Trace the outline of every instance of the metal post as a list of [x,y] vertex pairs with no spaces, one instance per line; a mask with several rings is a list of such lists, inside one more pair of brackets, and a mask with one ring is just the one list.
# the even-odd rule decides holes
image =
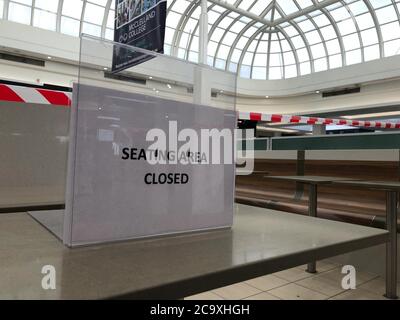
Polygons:
[[[315,184],[310,184],[309,187],[309,216],[312,217],[316,217],[317,215],[317,185]],[[317,272],[316,267],[316,261],[308,263],[306,272],[310,273],[315,273]]]
[[199,25],[199,65],[195,68],[194,72],[193,97],[193,101],[195,104],[210,105],[211,103],[211,97],[210,74],[210,70],[206,67],[207,63],[207,56],[208,34],[208,13],[207,0],[200,0],[201,10]]
[[396,191],[387,191],[386,209],[387,221],[387,229],[389,233],[389,240],[386,245],[386,297],[390,299],[397,299],[397,233],[397,198],[398,196]]
[[201,9],[200,20],[199,25],[200,23],[199,34],[199,63],[202,64],[206,65],[207,63],[207,58],[208,36],[208,13],[207,0],[202,0],[200,1]]

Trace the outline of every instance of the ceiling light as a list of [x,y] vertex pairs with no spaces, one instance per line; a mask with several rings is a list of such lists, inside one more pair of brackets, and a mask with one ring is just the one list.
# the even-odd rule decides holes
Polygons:
[[317,89],[316,94],[319,94],[321,92],[318,90]]
[[106,67],[104,67],[103,70],[107,71],[109,69]]
[[342,116],[342,118],[352,120],[362,118],[360,119],[367,118],[375,118],[391,116],[396,116],[400,115],[400,111],[393,111],[389,112],[373,113],[366,114],[362,114],[346,116]]
[[221,95],[223,93],[225,92],[222,90],[220,90]]
[[53,58],[50,56],[48,56],[47,59],[51,60]]
[[170,89],[173,87],[169,84],[167,84],[167,87]]
[[154,78],[151,76],[149,76],[149,79],[152,80]]
[[268,99],[271,97],[267,95],[264,97]]

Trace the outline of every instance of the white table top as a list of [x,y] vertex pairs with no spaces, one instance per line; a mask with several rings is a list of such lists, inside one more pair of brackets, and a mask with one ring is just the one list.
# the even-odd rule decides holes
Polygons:
[[[127,298],[178,298],[224,286],[306,263],[313,260],[326,258],[351,251],[386,242],[388,238],[387,230],[378,229],[241,205],[237,205],[232,229],[116,243],[69,249],[63,246],[61,242],[26,213],[6,214],[0,215],[0,298],[67,299],[88,299],[122,297]],[[41,270],[44,265],[54,265],[57,273],[57,289],[46,291],[41,288],[42,275]]]

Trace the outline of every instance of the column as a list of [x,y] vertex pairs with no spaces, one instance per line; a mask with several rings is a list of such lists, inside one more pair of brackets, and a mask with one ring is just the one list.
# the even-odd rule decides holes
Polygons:
[[208,68],[206,67],[207,63],[207,56],[208,34],[208,19],[207,4],[207,0],[201,0],[200,30],[199,31],[199,65],[195,67],[194,82],[194,103],[206,105],[210,105],[211,101],[211,88],[209,82],[210,77],[212,77]]
[[201,0],[201,9],[199,35],[199,63],[202,64],[207,64],[207,58],[208,36],[208,19],[207,4],[207,0]]

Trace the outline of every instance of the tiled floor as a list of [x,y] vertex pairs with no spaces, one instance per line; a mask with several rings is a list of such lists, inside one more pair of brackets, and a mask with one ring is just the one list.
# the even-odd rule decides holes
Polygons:
[[310,274],[304,271],[307,266],[302,266],[290,269],[273,274],[264,276],[207,292],[185,298],[188,300],[236,300],[240,299],[253,300],[324,300],[328,299],[337,300],[381,300],[386,298],[383,295],[385,291],[385,280],[376,275],[364,272],[356,272],[357,289],[353,290],[346,290],[342,288],[341,283],[344,276],[341,272],[341,266],[337,264],[327,261],[322,261],[317,264],[318,274]]

